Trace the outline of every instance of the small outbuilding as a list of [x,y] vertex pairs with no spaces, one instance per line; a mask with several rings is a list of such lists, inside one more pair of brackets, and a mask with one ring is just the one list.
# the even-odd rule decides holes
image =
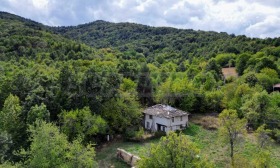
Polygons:
[[273,87],[273,91],[279,91],[280,93],[280,82],[279,84],[275,84]]
[[171,131],[180,130],[188,126],[188,117],[190,113],[174,108],[168,105],[158,104],[153,106],[152,106],[145,109],[143,113],[144,113],[144,128],[153,132],[158,131],[162,131],[166,132]]

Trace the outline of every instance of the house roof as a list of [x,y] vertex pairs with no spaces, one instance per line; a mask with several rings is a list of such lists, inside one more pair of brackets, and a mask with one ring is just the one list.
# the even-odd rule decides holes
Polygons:
[[142,112],[146,114],[162,117],[169,118],[180,116],[182,116],[189,115],[190,113],[174,108],[168,105],[158,104],[147,108]]
[[276,88],[280,88],[280,82],[279,84],[276,84],[272,87]]

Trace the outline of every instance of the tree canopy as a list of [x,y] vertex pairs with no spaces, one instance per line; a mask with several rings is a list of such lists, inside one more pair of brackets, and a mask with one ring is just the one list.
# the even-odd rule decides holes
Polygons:
[[137,162],[137,166],[141,168],[155,168],[159,167],[166,168],[172,167],[173,168],[178,167],[182,168],[193,167],[197,168],[208,167],[213,167],[210,162],[206,160],[199,155],[199,149],[195,143],[193,142],[185,135],[179,134],[178,136],[174,131],[173,133],[172,131],[168,133],[166,137],[161,138],[159,143],[157,144],[153,144],[149,150],[147,155],[142,157],[140,161]]

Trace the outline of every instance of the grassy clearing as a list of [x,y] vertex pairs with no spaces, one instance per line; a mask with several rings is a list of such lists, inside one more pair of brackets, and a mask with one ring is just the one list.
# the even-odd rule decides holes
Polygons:
[[195,114],[197,115],[193,115],[190,119],[191,122],[195,124],[200,125],[204,128],[210,130],[214,130],[218,129],[219,125],[218,123],[218,119],[217,116],[213,115],[205,115]]
[[[217,165],[214,167],[229,167],[227,163],[230,163],[229,153],[229,149],[227,145],[223,145],[223,144],[219,139],[217,130],[209,130],[205,129],[201,126],[191,123],[189,128],[185,129],[182,133],[188,135],[198,146],[201,150],[201,155],[207,158]],[[155,139],[153,140],[149,140],[142,143],[132,142],[116,142],[109,145],[101,150],[102,151],[97,152],[97,159],[99,163],[99,167],[109,167],[113,166],[117,168],[128,167],[126,164],[116,159],[116,148],[122,148],[136,155],[140,156],[146,153],[148,149],[152,143],[157,143],[160,139]],[[256,152],[257,148],[256,141],[254,135],[248,134],[244,141],[241,145],[237,146],[237,150],[236,151],[240,156],[245,158],[249,160],[253,160],[253,157]],[[280,145],[276,144],[272,144],[271,150],[272,154],[271,158],[273,167],[280,167]]]
[[[228,167],[228,163],[230,163],[229,153],[229,149],[228,146],[223,144],[220,140],[218,135],[218,131],[210,130],[203,129],[202,127],[195,124],[190,124],[190,127],[183,131],[184,134],[189,135],[192,140],[197,143],[201,151],[202,156],[207,158],[213,162],[215,163],[216,167]],[[236,153],[252,162],[253,158],[254,160],[254,156],[257,152],[257,147],[256,140],[253,134],[248,134],[245,138],[245,139],[241,144],[236,147]],[[270,150],[271,150],[272,155],[271,159],[272,165],[272,167],[280,167],[280,145],[278,144],[273,143]]]
[[96,158],[98,162],[100,168],[106,168],[110,167],[121,168],[129,167],[127,164],[121,161],[120,161],[116,158],[116,154],[117,148],[121,148],[135,155],[141,156],[139,155],[144,155],[149,148],[152,143],[156,143],[159,141],[159,137],[158,139],[148,140],[142,143],[138,142],[122,142],[124,141],[116,142],[112,143],[97,152]]

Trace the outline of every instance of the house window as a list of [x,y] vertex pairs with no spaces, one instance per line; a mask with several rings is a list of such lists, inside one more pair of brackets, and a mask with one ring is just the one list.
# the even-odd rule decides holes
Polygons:
[[172,122],[174,122],[174,117],[172,117]]
[[148,121],[146,127],[148,130],[150,127],[150,123]]
[[183,121],[183,117],[181,115],[180,120]]
[[149,115],[149,119],[153,119],[153,116],[151,115]]

